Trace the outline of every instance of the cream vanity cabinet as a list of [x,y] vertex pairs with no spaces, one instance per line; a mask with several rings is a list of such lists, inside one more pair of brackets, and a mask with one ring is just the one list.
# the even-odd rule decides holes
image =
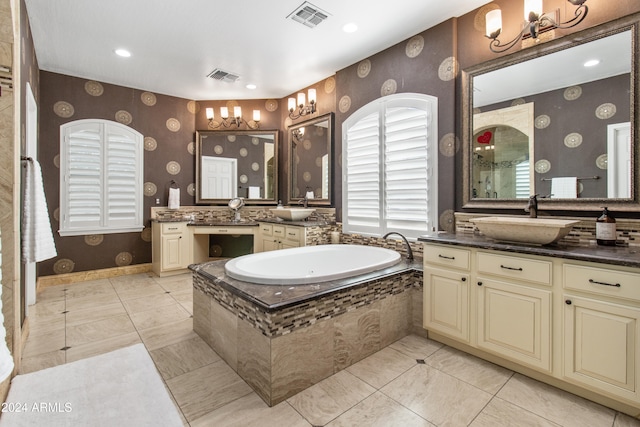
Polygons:
[[476,271],[477,347],[485,350],[544,371],[551,371],[551,337],[552,263],[544,260],[527,258],[521,256],[503,255],[491,252],[477,251],[476,256]]
[[563,266],[563,307],[564,321],[563,334],[564,356],[563,376],[565,380],[621,398],[634,402],[640,402],[640,274],[634,272],[608,268],[601,264],[580,263],[566,261]]
[[260,222],[258,234],[256,241],[256,252],[261,252],[281,249],[298,247],[306,245],[306,232],[305,227],[301,226],[286,225],[282,224],[264,223]]
[[469,318],[470,250],[451,247],[426,245],[424,249],[424,286],[423,290],[424,302],[424,311],[423,320],[425,328],[441,333],[464,342],[469,342]]
[[152,270],[159,276],[174,274],[178,273],[187,268],[191,262],[192,258],[191,252],[192,244],[191,234],[186,222],[154,222],[152,224],[152,241],[161,243],[160,244],[152,243]]

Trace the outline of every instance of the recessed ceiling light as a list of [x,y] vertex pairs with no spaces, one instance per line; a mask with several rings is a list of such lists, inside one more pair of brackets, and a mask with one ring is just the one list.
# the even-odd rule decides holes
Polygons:
[[125,57],[130,57],[131,55],[131,54],[128,50],[124,49],[116,49],[115,52],[118,56]]
[[355,23],[348,23],[343,26],[343,31],[347,33],[352,33],[357,31],[358,27]]
[[584,63],[584,67],[592,67],[598,65],[600,62],[600,60],[594,59],[593,60],[589,60]]
[[258,87],[254,84],[247,84],[246,87],[248,89],[253,90],[257,88]]

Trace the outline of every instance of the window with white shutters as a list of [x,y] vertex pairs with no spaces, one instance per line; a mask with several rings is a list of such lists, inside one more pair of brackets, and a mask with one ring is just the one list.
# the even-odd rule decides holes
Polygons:
[[143,138],[140,133],[120,123],[103,120],[80,120],[61,125],[60,180],[60,228],[59,232],[62,236],[130,232],[143,230],[143,200],[142,196],[143,178]]
[[437,98],[419,94],[397,94],[378,99],[358,110],[343,124],[343,232],[377,236],[393,231],[399,232],[412,239],[432,231],[437,225]]

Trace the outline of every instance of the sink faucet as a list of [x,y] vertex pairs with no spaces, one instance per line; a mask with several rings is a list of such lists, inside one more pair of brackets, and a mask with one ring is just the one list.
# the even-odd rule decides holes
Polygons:
[[298,204],[302,204],[304,208],[308,208],[308,199],[305,194],[304,198],[301,198]]
[[530,217],[533,218],[537,218],[538,204],[537,195],[535,194],[531,196],[530,196],[527,207],[523,211],[528,212]]
[[389,236],[394,234],[401,237],[404,241],[406,245],[407,249],[407,259],[411,261],[412,260],[414,259],[412,250],[408,241],[405,236],[397,232],[389,232],[383,236],[383,239],[385,239]]

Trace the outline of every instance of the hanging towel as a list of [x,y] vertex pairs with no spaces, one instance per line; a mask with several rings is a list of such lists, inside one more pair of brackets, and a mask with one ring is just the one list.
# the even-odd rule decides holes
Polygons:
[[551,198],[577,198],[577,177],[552,177],[551,192]]
[[[6,331],[4,327],[4,317],[2,313],[2,286],[0,286],[0,382],[4,381],[12,372],[14,367],[13,359],[10,353],[5,340],[6,335]],[[1,235],[0,238],[0,282],[2,278],[1,246]]]
[[180,207],[180,190],[179,188],[175,188],[171,187],[173,188],[169,188],[168,207],[170,209],[179,209]]
[[260,199],[260,187],[258,186],[249,186],[248,189],[248,198],[251,199]]
[[57,256],[44,190],[41,169],[39,164],[35,159],[25,162],[26,166],[24,193],[23,198],[24,202],[22,224],[22,259],[24,263],[43,261]]

